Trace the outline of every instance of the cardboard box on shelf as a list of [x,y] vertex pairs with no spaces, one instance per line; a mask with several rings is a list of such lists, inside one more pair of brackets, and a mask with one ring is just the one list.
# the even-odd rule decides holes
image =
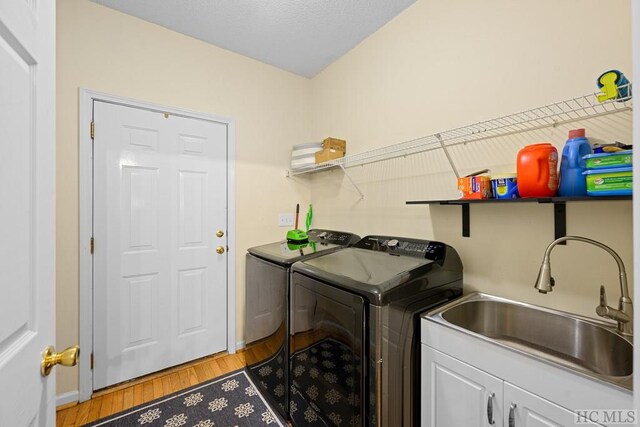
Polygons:
[[315,163],[318,164],[331,160],[337,159],[345,156],[346,152],[346,141],[344,140],[328,137],[323,142],[323,150],[315,153]]
[[346,142],[345,140],[329,137],[323,140],[323,149],[332,149],[337,151],[341,151],[346,154]]
[[492,197],[492,192],[490,178],[484,175],[480,175],[474,176],[461,177],[457,179],[458,188],[458,192],[461,199],[488,199]]
[[345,152],[331,149],[325,149],[315,153],[315,163],[318,164],[331,160],[337,159],[345,156]]

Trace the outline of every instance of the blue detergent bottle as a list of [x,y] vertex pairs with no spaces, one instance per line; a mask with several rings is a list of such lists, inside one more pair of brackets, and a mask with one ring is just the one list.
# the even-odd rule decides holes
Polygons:
[[575,129],[569,131],[569,139],[567,140],[562,152],[562,157],[560,167],[560,182],[558,190],[558,195],[562,197],[566,197],[587,196],[586,182],[585,178],[582,174],[586,169],[586,165],[583,156],[587,155],[592,153],[591,145],[585,135],[585,129]]

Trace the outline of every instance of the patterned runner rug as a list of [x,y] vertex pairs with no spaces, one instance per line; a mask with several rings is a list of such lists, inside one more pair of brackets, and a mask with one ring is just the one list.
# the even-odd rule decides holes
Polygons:
[[177,427],[181,426],[192,427],[211,427],[276,426],[285,427],[284,423],[267,404],[265,400],[247,375],[246,371],[243,369],[205,383],[189,388],[86,425],[84,426],[123,427]]
[[[361,398],[356,379],[360,374],[360,358],[345,344],[329,338],[324,339],[296,352],[292,356],[293,371],[291,373],[292,380],[289,410],[294,425],[308,427],[323,426],[349,427],[362,425],[360,413]],[[281,348],[274,357],[266,361],[249,367],[254,373],[254,378],[259,378],[259,388],[280,398],[284,397],[283,374],[281,367],[285,349]]]
[[278,350],[274,356],[264,361],[247,367],[251,376],[255,380],[259,390],[267,395],[273,397],[272,402],[276,403],[280,409],[280,414],[284,414],[285,390],[286,384],[284,376],[284,367],[287,359],[284,350],[284,346],[280,346]]
[[354,354],[350,348],[341,342],[331,339],[325,339],[305,349],[294,353],[295,360],[293,364],[291,394],[291,417],[295,426],[320,426],[353,427],[362,425],[360,414],[361,397],[357,379],[360,374],[360,358]]

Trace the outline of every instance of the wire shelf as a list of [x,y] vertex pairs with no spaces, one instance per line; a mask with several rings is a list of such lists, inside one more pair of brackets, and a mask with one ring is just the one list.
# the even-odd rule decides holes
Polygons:
[[[361,153],[350,155],[306,168],[291,170],[290,175],[299,175],[318,172],[337,167],[345,168],[397,158],[419,153],[492,138],[506,136],[551,127],[582,120],[589,119],[632,110],[632,102],[631,97],[624,99],[615,99],[599,102],[597,98],[598,92],[586,95],[485,121],[480,122]],[[631,84],[618,87],[622,93],[631,93]]]

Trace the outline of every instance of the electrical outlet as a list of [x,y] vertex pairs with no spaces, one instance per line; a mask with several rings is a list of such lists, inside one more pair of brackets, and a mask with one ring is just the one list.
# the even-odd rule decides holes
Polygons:
[[294,223],[294,214],[292,213],[282,213],[278,215],[278,226],[283,227],[293,227]]

